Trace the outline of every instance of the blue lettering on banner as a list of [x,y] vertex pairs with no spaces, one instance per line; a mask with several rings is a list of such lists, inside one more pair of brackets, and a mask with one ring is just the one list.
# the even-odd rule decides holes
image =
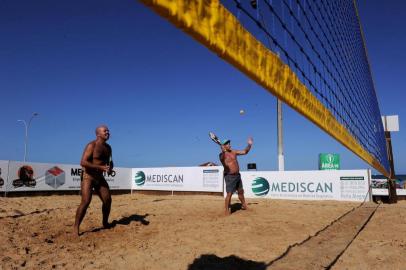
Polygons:
[[147,175],[146,178],[146,182],[159,183],[183,183],[184,179],[183,180],[184,176],[183,175],[179,175],[165,174],[161,175],[155,174],[151,174],[153,175]]
[[283,182],[279,183],[275,182],[272,182],[270,189],[272,193],[273,192],[294,193],[292,192],[304,193],[308,192],[309,193],[333,193],[333,183],[331,182],[327,183],[301,182]]
[[272,182],[271,189],[271,191],[280,192],[279,184],[274,182]]
[[302,182],[301,184],[300,182],[300,186],[301,188],[299,192],[305,192],[306,190],[306,183]]
[[310,189],[310,185],[313,185],[315,183],[309,183],[307,186],[307,190],[312,193],[315,191],[312,189]]

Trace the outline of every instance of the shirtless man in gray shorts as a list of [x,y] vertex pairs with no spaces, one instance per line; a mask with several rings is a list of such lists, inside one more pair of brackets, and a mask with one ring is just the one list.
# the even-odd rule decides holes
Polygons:
[[79,236],[79,227],[85,215],[92,198],[93,189],[100,198],[102,202],[102,212],[103,216],[102,223],[104,228],[109,228],[108,218],[109,216],[111,205],[111,196],[109,186],[104,177],[104,173],[111,173],[113,169],[112,152],[110,145],[106,143],[110,136],[108,126],[102,125],[96,128],[96,140],[90,142],[86,146],[80,163],[83,169],[82,171],[81,192],[82,199],[76,213],[74,228],[74,233]]
[[243,210],[247,210],[247,206],[245,201],[244,194],[238,161],[237,158],[238,155],[246,155],[250,150],[253,143],[253,139],[249,137],[247,147],[243,150],[235,150],[231,149],[231,144],[230,140],[223,140],[221,147],[222,151],[219,156],[220,160],[223,165],[224,169],[224,178],[226,186],[226,192],[227,194],[225,200],[225,215],[229,215],[231,212],[230,205],[231,199],[233,192],[237,191],[240,202],[241,201]]

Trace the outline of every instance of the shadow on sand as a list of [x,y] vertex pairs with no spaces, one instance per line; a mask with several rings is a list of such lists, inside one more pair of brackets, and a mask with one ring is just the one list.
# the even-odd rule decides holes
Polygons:
[[230,205],[231,213],[233,213],[237,211],[244,210],[246,210],[242,208],[242,204],[240,203],[234,203]]
[[193,263],[189,265],[188,270],[265,270],[267,266],[265,262],[257,262],[243,259],[233,255],[227,257],[221,258],[213,254],[204,254],[194,260]]
[[[244,210],[246,210],[242,208],[242,204],[240,203],[234,203],[230,205],[231,213],[233,213],[237,211]],[[250,206],[250,205],[255,204],[259,204],[257,203],[247,203],[248,207],[249,210]]]
[[132,215],[127,217],[123,217],[117,221],[115,220],[113,220],[112,225],[113,223],[115,227],[116,224],[124,225],[128,225],[132,222],[136,221],[139,222],[144,225],[149,225],[150,222],[149,221],[145,219],[150,214],[140,215],[134,214]]
[[133,222],[139,222],[143,225],[149,225],[150,222],[144,218],[150,215],[148,213],[144,215],[140,215],[134,214],[127,217],[123,217],[118,220],[113,220],[106,229],[106,227],[104,227],[96,228],[92,230],[83,232],[80,235],[91,232],[91,233],[109,229],[113,228],[117,225],[128,225]]

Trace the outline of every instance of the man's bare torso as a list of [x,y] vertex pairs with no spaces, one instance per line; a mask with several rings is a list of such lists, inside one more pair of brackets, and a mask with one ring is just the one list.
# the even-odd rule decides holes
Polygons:
[[235,151],[231,150],[231,151],[222,152],[220,155],[220,159],[224,167],[224,173],[227,174],[235,174],[239,173],[239,165],[237,159],[237,154]]
[[[109,165],[110,158],[111,154],[111,146],[106,143],[94,141],[90,142],[90,143],[93,147],[92,159],[89,161],[96,165]],[[86,169],[86,172],[90,174],[100,174],[103,172],[96,170],[90,169]]]

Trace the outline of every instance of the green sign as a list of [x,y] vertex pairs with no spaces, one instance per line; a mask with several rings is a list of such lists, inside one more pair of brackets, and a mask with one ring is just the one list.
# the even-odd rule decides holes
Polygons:
[[325,153],[321,153],[320,155],[319,153],[319,170],[339,170],[340,168],[340,158],[338,154]]

